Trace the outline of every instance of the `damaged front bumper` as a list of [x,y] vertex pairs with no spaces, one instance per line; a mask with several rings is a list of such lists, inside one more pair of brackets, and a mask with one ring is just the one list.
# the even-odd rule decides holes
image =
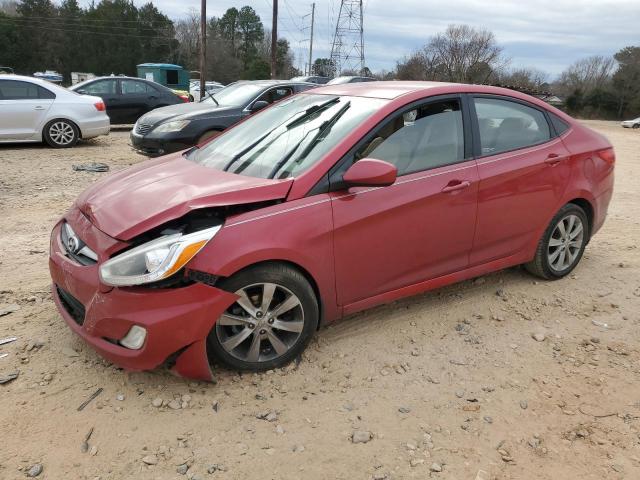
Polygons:
[[[69,258],[60,240],[60,223],[52,232],[49,265],[53,283],[52,292],[55,303],[69,327],[101,355],[115,364],[129,370],[137,371],[154,369],[171,357],[175,362],[171,370],[182,376],[209,381],[213,379],[207,354],[206,339],[217,319],[237,299],[236,295],[202,283],[196,283],[178,288],[113,288],[99,283],[98,264],[82,265]],[[100,237],[105,235],[96,229],[79,212],[67,219],[76,232],[84,232],[84,240],[90,248],[100,252]],[[138,349],[127,348],[119,343],[131,330],[134,325],[146,330],[144,341]]]

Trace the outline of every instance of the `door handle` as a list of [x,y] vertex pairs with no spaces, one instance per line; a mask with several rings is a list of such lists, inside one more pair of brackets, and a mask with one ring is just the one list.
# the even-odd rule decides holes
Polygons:
[[37,110],[45,110],[45,107],[41,106],[35,106],[34,109]]
[[441,191],[444,193],[447,193],[456,191],[461,190],[467,188],[471,185],[471,182],[467,181],[452,180],[452,181],[447,184]]
[[554,153],[550,153],[545,160],[545,163],[551,166],[554,166],[560,163],[562,159],[561,159],[559,155]]

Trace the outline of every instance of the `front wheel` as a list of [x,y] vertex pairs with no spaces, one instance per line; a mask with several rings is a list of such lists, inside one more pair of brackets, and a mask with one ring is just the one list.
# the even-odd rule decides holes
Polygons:
[[249,268],[221,282],[220,287],[235,294],[239,297],[217,321],[208,338],[209,355],[211,360],[217,360],[230,368],[246,371],[261,371],[280,367],[285,365],[299,355],[306,347],[317,327],[319,318],[318,302],[312,287],[304,276],[298,270],[282,264],[270,264]]
[[589,225],[587,217],[583,209],[577,205],[570,203],[561,208],[551,221],[538,245],[534,259],[524,266],[530,273],[545,279],[559,279],[569,274],[577,265],[581,259],[589,237]]
[[59,119],[49,122],[44,128],[43,133],[44,139],[48,145],[54,148],[66,148],[74,146],[77,142],[79,138],[79,132],[77,127],[70,121],[63,119]]

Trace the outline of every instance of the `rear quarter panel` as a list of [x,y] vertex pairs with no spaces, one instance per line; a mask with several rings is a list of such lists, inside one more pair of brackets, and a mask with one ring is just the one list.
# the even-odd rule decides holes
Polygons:
[[583,198],[589,201],[593,208],[593,214],[592,235],[602,226],[613,191],[614,179],[614,166],[603,160],[597,152],[612,147],[611,143],[602,135],[580,124],[574,120],[572,128],[561,137],[570,153],[571,177],[563,204],[577,198]]

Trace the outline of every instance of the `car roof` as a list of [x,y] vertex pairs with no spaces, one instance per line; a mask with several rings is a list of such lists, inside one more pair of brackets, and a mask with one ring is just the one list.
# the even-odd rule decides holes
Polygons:
[[148,80],[144,78],[121,75],[107,75],[105,76],[99,76],[88,79],[83,82],[85,82],[98,80],[111,79],[124,79],[139,80],[141,81],[157,83],[158,82],[153,82],[152,80]]
[[155,68],[178,69],[184,69],[184,67],[179,65],[166,63],[141,63],[143,64],[138,64],[137,67]]
[[315,86],[316,84],[311,83],[307,82],[290,80],[239,80],[233,84],[252,84],[267,87],[271,86],[284,85],[310,85]]
[[11,80],[24,81],[39,85],[46,88],[53,89],[57,88],[58,89],[66,90],[65,88],[52,82],[34,77],[21,75],[11,74],[0,74],[0,80]]
[[440,95],[450,93],[479,93],[511,96],[529,101],[534,103],[538,103],[534,97],[506,88],[482,85],[427,81],[393,81],[360,82],[328,85],[322,85],[303,93],[315,94],[338,95],[388,99],[392,100],[404,95],[422,91],[426,92],[432,90],[434,95]]

